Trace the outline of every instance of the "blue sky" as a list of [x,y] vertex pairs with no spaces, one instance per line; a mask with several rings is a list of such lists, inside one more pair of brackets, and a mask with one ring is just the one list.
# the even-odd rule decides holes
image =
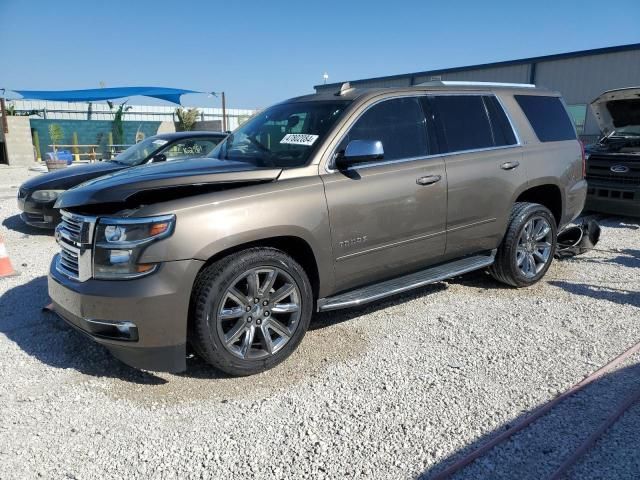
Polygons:
[[329,1],[189,1],[175,2],[137,0],[100,2],[64,0],[50,1],[0,0],[0,87],[23,89],[58,89],[97,88],[102,80],[107,86],[165,86],[207,91],[226,91],[230,108],[260,108],[292,96],[312,92],[312,86],[322,82],[323,71],[329,72],[329,82],[488,62],[640,42],[640,1],[620,0],[611,5],[598,1],[567,2],[562,0],[529,2],[507,1]]

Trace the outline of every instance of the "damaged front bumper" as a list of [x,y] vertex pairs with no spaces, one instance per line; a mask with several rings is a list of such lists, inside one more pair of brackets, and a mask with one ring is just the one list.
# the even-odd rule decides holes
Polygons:
[[190,294],[194,280],[203,263],[197,260],[189,260],[166,262],[152,275],[136,279],[120,281],[97,280],[93,279],[81,282],[66,277],[55,269],[57,254],[53,260],[49,274],[49,294],[53,303],[53,310],[69,324],[105,347],[117,358],[135,368],[155,371],[180,372],[186,369],[187,322]]
[[559,259],[567,258],[582,254],[589,250],[593,249],[600,239],[601,229],[595,220],[584,221],[581,225],[568,226],[557,234],[557,246],[554,256]]

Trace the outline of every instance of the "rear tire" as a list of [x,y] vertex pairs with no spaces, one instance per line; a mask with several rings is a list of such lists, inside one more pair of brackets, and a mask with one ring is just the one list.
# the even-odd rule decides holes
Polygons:
[[302,267],[290,256],[274,248],[252,248],[231,255],[205,268],[197,277],[192,294],[192,327],[189,335],[191,344],[201,357],[216,368],[234,376],[244,376],[259,373],[275,366],[287,358],[297,347],[307,331],[313,308],[313,296],[310,282]]
[[507,230],[502,242],[498,248],[494,264],[489,269],[490,273],[496,280],[514,287],[526,287],[534,284],[542,278],[550,267],[556,247],[557,228],[554,216],[545,206],[534,203],[516,202],[512,209]]

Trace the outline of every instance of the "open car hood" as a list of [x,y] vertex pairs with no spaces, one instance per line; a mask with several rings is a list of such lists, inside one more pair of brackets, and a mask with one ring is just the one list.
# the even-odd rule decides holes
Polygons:
[[283,169],[267,168],[260,168],[245,162],[207,158],[178,160],[140,166],[119,171],[83,183],[67,191],[59,197],[55,205],[56,208],[68,208],[96,204],[125,203],[134,196],[155,191],[162,195],[181,190],[188,192],[190,186],[243,185],[272,181],[278,178]]
[[640,87],[629,87],[605,92],[593,101],[590,105],[601,130],[607,134],[618,128],[624,127],[630,125],[640,125]]

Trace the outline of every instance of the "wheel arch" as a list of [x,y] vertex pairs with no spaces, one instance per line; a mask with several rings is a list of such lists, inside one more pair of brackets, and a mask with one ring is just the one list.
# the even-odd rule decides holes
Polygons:
[[557,227],[561,226],[564,208],[564,201],[561,188],[556,184],[552,182],[540,182],[539,184],[527,185],[525,189],[517,193],[514,202],[522,202],[537,203],[542,205],[549,209],[552,213],[556,222]]
[[317,257],[310,243],[300,236],[292,235],[278,235],[249,241],[241,242],[234,244],[207,257],[198,274],[205,268],[214,263],[229,255],[246,249],[258,247],[275,248],[289,255],[301,265],[307,274],[313,289],[314,298],[318,298],[321,282],[325,281],[324,276],[319,267]]

